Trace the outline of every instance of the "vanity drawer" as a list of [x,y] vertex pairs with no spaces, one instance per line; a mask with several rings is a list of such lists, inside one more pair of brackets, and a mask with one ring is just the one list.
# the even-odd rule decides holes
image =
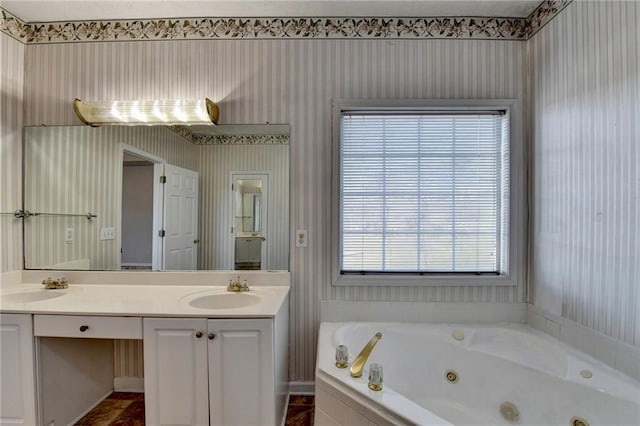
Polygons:
[[134,317],[110,317],[88,316],[34,315],[34,336],[62,337],[83,338],[104,338],[127,339],[142,339],[143,335],[142,328],[142,319]]

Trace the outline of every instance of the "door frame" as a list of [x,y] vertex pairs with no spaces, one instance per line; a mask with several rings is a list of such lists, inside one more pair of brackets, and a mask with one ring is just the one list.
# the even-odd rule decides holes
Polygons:
[[[166,160],[122,142],[120,152],[120,163],[122,168],[124,161],[124,154],[127,153],[134,155],[152,163],[154,168],[153,179],[153,219],[152,242],[152,270],[156,271],[161,270],[162,264],[163,244],[163,240],[159,235],[159,230],[161,230],[163,225],[164,191],[163,184],[159,181],[164,174],[164,167]],[[120,247],[122,250],[122,203],[118,212],[120,235]],[[122,197],[122,179],[121,181],[120,199]],[[121,255],[118,263],[120,264]]]

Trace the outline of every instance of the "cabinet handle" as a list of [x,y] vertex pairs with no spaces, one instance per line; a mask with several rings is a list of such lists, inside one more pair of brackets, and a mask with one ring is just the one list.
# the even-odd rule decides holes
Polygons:
[[198,331],[195,333],[195,337],[197,338],[201,338],[203,336],[203,332],[202,331]]
[[81,326],[80,326],[79,330],[81,331],[79,332],[84,332],[88,330],[89,328],[89,326],[87,325],[83,325]]
[[208,333],[208,339],[210,340],[214,340],[216,336],[216,334],[212,332]]

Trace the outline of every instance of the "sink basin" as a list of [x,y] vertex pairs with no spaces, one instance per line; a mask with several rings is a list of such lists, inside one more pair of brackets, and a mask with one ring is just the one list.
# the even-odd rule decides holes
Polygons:
[[64,294],[66,293],[53,290],[33,290],[29,291],[25,291],[3,294],[0,295],[1,302],[10,303],[25,303],[41,301],[48,300],[59,297],[66,295]]
[[192,307],[204,309],[230,309],[251,306],[260,303],[261,297],[252,294],[244,293],[219,293],[215,294],[211,294],[199,297],[189,302]]

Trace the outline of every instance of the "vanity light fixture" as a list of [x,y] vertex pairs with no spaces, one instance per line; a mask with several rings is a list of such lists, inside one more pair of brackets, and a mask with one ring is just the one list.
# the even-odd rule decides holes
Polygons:
[[208,98],[198,100],[158,100],[114,101],[82,101],[76,98],[73,104],[74,110],[81,121],[86,124],[94,127],[106,125],[216,125],[219,117],[219,107]]

